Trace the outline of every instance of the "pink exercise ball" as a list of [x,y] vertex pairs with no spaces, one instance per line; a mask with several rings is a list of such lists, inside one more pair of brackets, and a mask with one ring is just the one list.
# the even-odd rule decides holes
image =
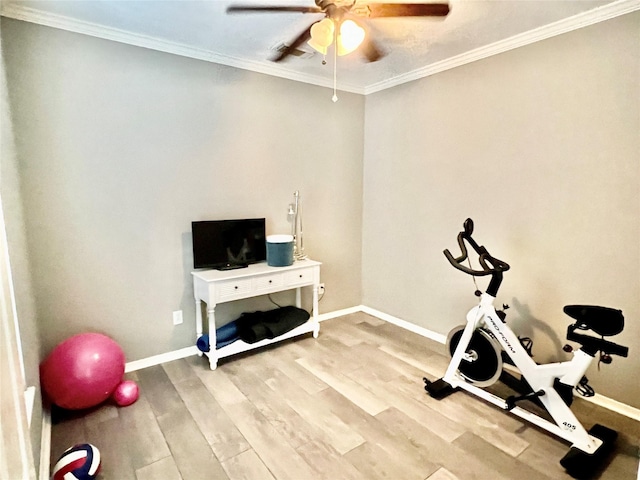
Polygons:
[[58,406],[66,409],[75,410],[87,408],[98,405],[109,398],[121,381],[124,373],[125,365],[125,356],[119,345],[112,339],[104,335],[96,333],[86,333],[73,336],[57,345],[40,366],[40,372],[42,387],[52,401]]
[[135,381],[129,380],[125,380],[118,385],[112,395],[112,398],[117,405],[122,407],[130,405],[134,403],[138,399],[139,393],[139,388]]

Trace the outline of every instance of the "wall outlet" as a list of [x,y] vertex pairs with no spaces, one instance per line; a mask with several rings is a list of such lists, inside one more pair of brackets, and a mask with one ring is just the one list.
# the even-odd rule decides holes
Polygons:
[[183,323],[183,317],[182,310],[178,310],[180,311],[174,311],[173,314],[173,325],[178,325]]
[[319,295],[323,295],[325,292],[325,285],[324,283],[320,283],[318,287],[318,293]]

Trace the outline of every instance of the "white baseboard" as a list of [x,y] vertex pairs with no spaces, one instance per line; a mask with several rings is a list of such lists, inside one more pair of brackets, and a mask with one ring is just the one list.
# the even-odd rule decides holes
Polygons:
[[169,352],[125,363],[125,373],[131,372],[157,365],[167,362],[184,358],[200,353],[198,349],[194,344],[194,346],[183,348],[179,350]]
[[578,397],[583,399],[599,406],[610,410],[640,422],[640,410],[636,408],[597,393],[592,397]]
[[362,310],[362,306],[356,306],[348,308],[344,309],[338,310],[318,315],[318,321],[320,322],[331,319],[351,314],[361,312]]
[[383,320],[410,331],[443,344],[446,344],[446,336],[427,329],[385,313],[363,305],[358,308],[363,312]]
[[42,412],[42,421],[41,436],[39,468],[38,479],[41,480],[50,480],[50,471],[51,467],[50,463],[51,447],[51,433],[52,427],[51,412],[48,406],[43,405]]

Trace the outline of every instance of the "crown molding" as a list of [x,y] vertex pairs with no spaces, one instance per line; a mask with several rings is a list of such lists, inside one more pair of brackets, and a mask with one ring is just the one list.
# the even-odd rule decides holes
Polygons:
[[[15,19],[104,39],[246,70],[328,88],[333,88],[332,79],[291,71],[278,65],[247,60],[225,55],[154,37],[133,33],[42,11],[13,3],[1,2],[0,7],[0,15]],[[640,9],[640,0],[618,0],[611,3],[559,21],[467,52],[420,68],[384,81],[363,87],[347,84],[340,84],[340,91],[366,95],[384,90],[508,51],[636,11]]]
[[620,0],[583,13],[541,27],[464,53],[426,66],[381,82],[364,87],[364,95],[373,93],[429,76],[511,50],[550,38],[636,11],[640,9],[640,0]]
[[[229,56],[175,42],[105,26],[43,11],[13,3],[1,3],[0,15],[5,17],[90,36],[167,53],[256,72],[300,82],[330,88],[334,87],[330,79],[292,71],[270,62],[264,63]],[[341,82],[339,90],[352,93],[364,94],[363,88]]]

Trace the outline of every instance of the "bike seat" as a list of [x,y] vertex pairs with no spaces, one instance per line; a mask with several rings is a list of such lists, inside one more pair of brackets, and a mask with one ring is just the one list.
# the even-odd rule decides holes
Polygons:
[[569,305],[564,307],[564,312],[571,317],[576,320],[580,329],[590,329],[602,336],[611,336],[622,332],[624,325],[624,318],[621,310],[598,306],[578,305]]

